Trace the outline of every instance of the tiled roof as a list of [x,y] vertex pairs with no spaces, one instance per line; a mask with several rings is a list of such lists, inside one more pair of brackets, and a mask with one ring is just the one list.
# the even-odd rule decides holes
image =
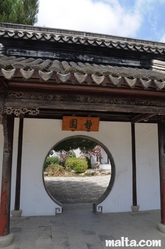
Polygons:
[[19,78],[21,77],[27,80],[30,79],[36,78],[36,74],[40,79],[44,81],[53,80],[57,79],[59,83],[70,83],[83,84],[90,83],[98,85],[110,85],[114,87],[120,87],[123,80],[124,80],[127,87],[132,88],[137,86],[137,83],[139,88],[148,89],[152,82],[157,90],[162,90],[165,86],[165,75],[164,71],[165,67],[165,62],[153,60],[152,64],[153,64],[150,70],[144,69],[135,68],[127,67],[121,67],[106,65],[87,63],[68,61],[64,61],[45,59],[47,60],[39,59],[29,58],[10,56],[6,56],[0,55],[0,75],[9,80],[15,77]]
[[112,48],[130,51],[135,51],[148,53],[153,54],[165,54],[165,44],[163,43],[154,42],[135,39],[126,38],[107,35],[103,35],[99,34],[83,32],[64,30],[37,27],[21,25],[6,24],[0,23],[0,37],[16,38],[28,40],[33,40],[44,41],[64,43],[77,44],[88,45],[98,47],[96,46],[103,47]]

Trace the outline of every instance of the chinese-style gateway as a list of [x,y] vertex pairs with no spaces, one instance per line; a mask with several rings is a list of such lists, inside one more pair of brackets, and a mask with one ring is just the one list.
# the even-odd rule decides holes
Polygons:
[[[113,157],[113,176],[105,195],[94,204],[94,212],[120,212],[138,209],[142,210],[161,209],[161,220],[159,226],[160,231],[165,231],[165,156],[164,148],[165,136],[165,44],[154,42],[91,33],[0,23],[0,30],[0,162],[1,201],[0,206],[0,237],[10,236],[10,211],[14,210],[17,214],[21,209],[24,215],[51,215],[62,212],[62,205],[52,200],[45,190],[43,182],[43,163],[48,152],[56,143],[69,137],[82,136],[94,139],[104,145]],[[99,118],[99,131],[90,131],[91,124],[88,119],[88,130],[82,131],[62,130],[62,118],[73,116],[78,117],[84,117]],[[75,122],[72,118],[72,126],[75,126]]]

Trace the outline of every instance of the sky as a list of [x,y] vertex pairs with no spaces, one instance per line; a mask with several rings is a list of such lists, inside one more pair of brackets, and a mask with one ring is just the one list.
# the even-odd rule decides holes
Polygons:
[[140,39],[145,40],[149,40],[161,42],[165,42],[165,0],[39,0],[39,7],[38,20],[35,26],[48,27],[59,29],[64,29],[81,31],[105,34]]

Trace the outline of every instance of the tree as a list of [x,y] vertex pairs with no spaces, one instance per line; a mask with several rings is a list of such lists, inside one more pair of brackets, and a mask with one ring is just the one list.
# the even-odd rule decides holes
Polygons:
[[56,151],[68,151],[73,150],[79,148],[82,152],[86,153],[90,150],[91,151],[97,144],[97,143],[89,139],[83,138],[72,138],[68,139],[60,143],[53,148]]
[[37,20],[37,18],[36,16],[38,12],[39,5],[38,0],[0,0],[0,22],[16,23],[21,24],[33,25]]
[[98,160],[101,164],[102,154],[102,147],[100,145],[96,145],[91,151],[88,151],[88,153],[91,159],[92,155],[93,156],[97,158],[97,162]]
[[12,11],[12,7],[15,3],[15,0],[7,0],[5,1],[1,0],[0,3],[0,21],[3,22],[10,22],[10,20],[12,15],[11,11],[12,13],[11,9]]

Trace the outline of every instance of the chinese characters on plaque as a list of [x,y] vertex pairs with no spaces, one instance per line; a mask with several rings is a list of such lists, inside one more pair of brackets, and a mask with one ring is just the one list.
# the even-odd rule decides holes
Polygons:
[[67,116],[63,116],[62,129],[63,130],[80,131],[98,131],[99,129],[99,118],[89,117],[83,117]]

